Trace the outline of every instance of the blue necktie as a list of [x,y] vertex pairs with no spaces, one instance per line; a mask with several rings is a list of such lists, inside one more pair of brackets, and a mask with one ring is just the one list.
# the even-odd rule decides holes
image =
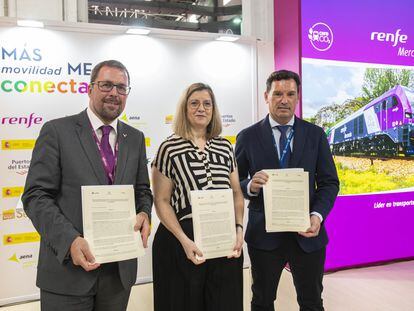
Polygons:
[[280,132],[281,133],[279,141],[279,146],[280,156],[279,160],[281,168],[287,168],[288,166],[291,155],[291,153],[290,142],[286,149],[286,152],[283,158],[283,162],[281,161],[282,157],[283,150],[284,150],[287,144],[287,134],[286,136],[288,129],[292,126],[288,125],[278,125],[280,126],[276,126],[276,127]]
[[112,149],[109,142],[109,136],[111,129],[112,131],[112,126],[108,125],[104,125],[106,126],[101,126],[102,133],[101,144],[101,148],[104,154],[104,156],[108,164],[109,168],[109,172],[106,172],[108,176],[108,181],[109,179],[109,173],[113,173],[114,169],[115,161],[115,157]]

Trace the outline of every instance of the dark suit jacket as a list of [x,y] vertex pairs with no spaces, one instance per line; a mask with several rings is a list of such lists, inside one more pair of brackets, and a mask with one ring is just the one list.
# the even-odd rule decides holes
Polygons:
[[[80,266],[74,266],[68,255],[71,244],[76,237],[83,235],[81,196],[81,185],[107,185],[107,179],[98,149],[93,137],[91,128],[86,110],[79,114],[47,122],[42,128],[34,149],[22,199],[25,210],[41,237],[37,279],[37,286],[42,289],[67,295],[81,295],[87,293],[96,281],[98,270],[87,272]],[[119,147],[117,165],[114,184],[133,184],[135,190],[136,212],[144,211],[151,216],[152,198],[149,183],[145,145],[145,141],[143,133],[119,121],[117,130]],[[119,262],[120,277],[124,287],[128,288],[135,283],[137,271],[137,259]]]
[[[274,169],[279,168],[278,155],[272,140],[272,132],[268,115],[266,118],[240,132],[237,138],[235,151],[241,185],[244,196],[249,200],[249,216],[245,239],[249,245],[259,249],[272,250],[279,246],[284,235],[283,233],[266,233],[263,200],[263,191],[261,190],[258,196],[248,196],[247,191],[247,186],[252,176],[257,172],[263,169]],[[289,164],[289,168],[302,168],[309,173],[309,186],[310,212],[318,212],[325,220],[332,208],[339,189],[339,181],[326,136],[322,128],[295,117],[294,130],[293,152]],[[326,246],[328,239],[323,223],[319,235],[313,238],[306,238],[297,234],[298,241],[302,249],[308,253]]]

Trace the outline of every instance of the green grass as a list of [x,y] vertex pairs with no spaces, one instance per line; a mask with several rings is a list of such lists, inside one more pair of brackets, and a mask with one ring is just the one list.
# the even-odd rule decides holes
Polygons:
[[402,176],[392,176],[385,173],[376,171],[375,166],[371,166],[367,171],[358,171],[344,167],[339,162],[336,165],[340,182],[340,194],[355,194],[377,192],[395,190],[414,186],[414,176],[400,177]]

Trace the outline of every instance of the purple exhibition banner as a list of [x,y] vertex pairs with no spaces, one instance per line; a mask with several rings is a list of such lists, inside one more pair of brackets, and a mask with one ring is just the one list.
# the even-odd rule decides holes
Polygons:
[[[414,233],[413,229],[414,207],[414,104],[414,0],[377,1],[369,0],[330,1],[324,0],[303,0],[301,4],[301,21],[302,104],[303,117],[323,127],[329,135],[341,184],[341,192],[325,224],[329,235],[325,268],[331,270],[402,259],[414,258]],[[367,86],[378,81],[372,73],[380,74],[387,70],[395,75],[409,73],[411,80],[407,85],[396,83],[375,98],[339,118],[334,118],[340,107],[351,107],[353,103],[360,102]],[[342,145],[335,145],[333,133],[344,138]],[[383,151],[367,152],[367,142],[370,149],[377,149]],[[399,90],[398,94],[391,90]]]
[[414,66],[414,0],[402,0],[388,1],[368,0],[358,1],[354,0],[344,1],[308,0],[301,2],[302,46],[302,57],[320,59],[385,64]]
[[327,255],[325,269],[332,270],[347,267],[358,266],[364,264],[387,261],[404,258],[414,257],[413,229],[412,225],[414,217],[414,196],[412,191],[402,193],[395,193],[360,195],[339,196],[334,207],[326,221],[326,226],[330,241],[327,248]]

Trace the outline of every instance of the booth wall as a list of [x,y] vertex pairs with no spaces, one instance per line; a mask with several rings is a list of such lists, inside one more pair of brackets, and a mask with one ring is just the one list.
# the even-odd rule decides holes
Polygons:
[[[326,270],[414,257],[414,247],[411,223],[414,216],[414,182],[413,141],[409,137],[414,137],[414,119],[412,114],[414,107],[413,89],[414,85],[414,29],[412,19],[414,4],[411,0],[401,0],[381,2],[371,0],[361,1],[332,2],[320,0],[302,1],[301,8],[301,54],[303,86],[303,117],[325,127],[334,154],[341,184],[340,196],[325,223],[331,240],[327,249]],[[395,100],[394,104],[386,104],[385,94],[390,88]],[[392,90],[400,84],[408,88],[406,92]],[[383,88],[380,94],[369,97],[367,91],[374,91]],[[398,79],[404,75],[411,78]],[[338,145],[338,139],[344,143]]]
[[[81,32],[73,32],[70,27],[63,31],[10,27],[0,27],[0,94],[1,98],[0,107],[0,186],[2,190],[1,203],[0,235],[2,239],[0,247],[0,305],[13,302],[37,298],[38,294],[35,282],[39,237],[24,212],[19,199],[22,192],[34,144],[41,127],[48,120],[78,113],[88,106],[87,88],[91,70],[97,62],[107,59],[117,59],[124,63],[130,72],[132,89],[125,110],[119,119],[145,132],[148,160],[150,164],[160,143],[171,134],[171,125],[177,102],[184,88],[191,83],[201,81],[209,84],[215,92],[223,123],[223,135],[234,143],[236,133],[253,123],[257,94],[257,54],[255,41],[232,43],[213,41],[210,35],[169,32],[143,36],[102,33],[86,25],[78,25],[73,29],[86,28]],[[152,281],[150,246],[145,257],[139,260],[138,282]],[[154,212],[153,234],[159,222]],[[107,27],[102,27],[101,31],[109,32]]]

